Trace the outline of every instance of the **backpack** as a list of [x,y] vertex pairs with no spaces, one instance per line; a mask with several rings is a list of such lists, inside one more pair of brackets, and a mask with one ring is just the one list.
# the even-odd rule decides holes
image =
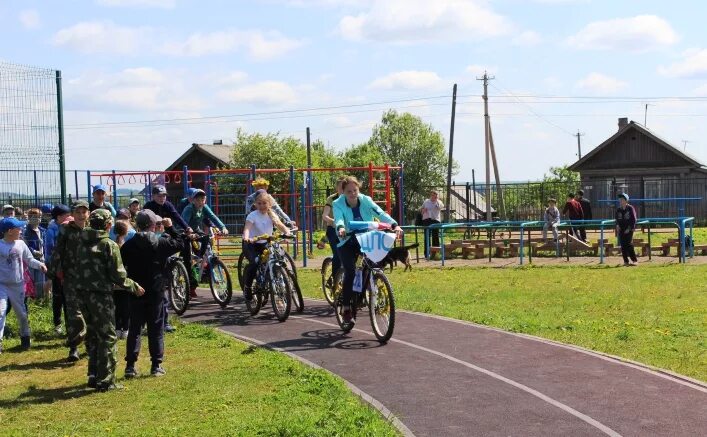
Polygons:
[[415,217],[415,223],[414,221],[415,226],[422,226],[423,224],[423,217],[421,212],[417,212],[416,216]]

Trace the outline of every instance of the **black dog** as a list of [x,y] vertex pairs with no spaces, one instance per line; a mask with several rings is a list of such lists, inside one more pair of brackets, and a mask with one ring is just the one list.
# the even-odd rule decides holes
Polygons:
[[404,271],[412,270],[412,266],[410,260],[410,255],[409,250],[417,247],[420,245],[417,243],[408,246],[398,247],[392,248],[388,253],[385,258],[378,263],[378,267],[385,268],[388,264],[390,267],[390,271],[392,272],[394,266],[399,262],[403,263],[405,267]]

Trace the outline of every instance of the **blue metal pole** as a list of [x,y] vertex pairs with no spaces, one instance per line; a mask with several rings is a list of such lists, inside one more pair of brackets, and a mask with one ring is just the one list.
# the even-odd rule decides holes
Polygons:
[[440,241],[441,265],[444,266],[445,264],[445,254],[444,233],[444,228],[442,225],[440,228]]
[[113,190],[113,197],[114,197],[113,201],[113,205],[116,211],[118,211],[119,207],[118,198],[118,191],[116,175],[116,171],[112,169]]
[[35,170],[33,171],[34,187],[34,193],[35,205],[38,206],[39,206],[38,190],[37,177],[37,171]]
[[91,183],[91,174],[90,170],[88,170],[86,171],[87,181],[87,199],[91,199],[91,194],[92,190]]
[[306,224],[305,215],[306,217],[305,210],[305,187],[302,185],[300,194],[301,196],[301,214],[302,230],[301,228],[302,233],[303,267],[307,267],[307,235]]
[[690,220],[690,243],[691,241],[690,250],[690,258],[693,258],[694,256],[694,240],[693,236],[694,220]]
[[147,174],[146,189],[146,200],[148,200],[148,201],[152,199],[152,185],[151,181],[152,181],[151,173],[149,170]]
[[600,226],[600,248],[599,246],[600,254],[600,264],[604,264],[604,226],[603,222]]
[[186,198],[189,186],[188,181],[188,166],[184,164],[183,169],[183,177],[182,175],[183,181],[183,185],[184,195]]

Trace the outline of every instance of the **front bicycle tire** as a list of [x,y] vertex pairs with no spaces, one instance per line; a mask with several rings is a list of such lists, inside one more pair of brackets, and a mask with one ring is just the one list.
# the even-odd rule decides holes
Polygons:
[[232,287],[230,275],[224,263],[219,258],[213,258],[210,264],[210,269],[209,282],[212,295],[215,301],[224,309],[230,302],[232,297]]
[[294,260],[291,256],[287,251],[283,249],[283,254],[286,261],[286,265],[288,270],[293,274],[296,279],[298,278],[298,275],[296,267]]
[[168,276],[168,295],[170,306],[176,314],[181,316],[186,310],[188,306],[190,297],[189,282],[189,277],[185,266],[182,261],[177,260],[170,264]]
[[289,277],[291,288],[291,293],[294,309],[296,313],[303,313],[305,306],[301,290],[296,277],[292,272],[288,270],[287,272]]
[[252,317],[258,314],[263,304],[263,297],[260,291],[260,287],[257,285],[256,278],[253,279],[250,285],[252,296],[251,300],[245,299],[245,291],[244,294],[244,298],[248,312]]
[[321,271],[321,281],[322,291],[326,300],[330,305],[334,306],[335,300],[333,291],[334,285],[334,279],[332,272],[332,267],[333,259],[330,255],[323,260]]
[[376,290],[372,290],[369,284],[368,288],[368,303],[371,326],[374,334],[380,343],[385,343],[392,337],[395,324],[395,303],[392,286],[385,274],[381,271],[376,271],[372,273],[373,284]]
[[238,259],[237,266],[237,274],[240,290],[244,290],[245,275],[245,271],[249,263],[249,259],[245,256],[245,252],[241,252]]
[[291,310],[292,300],[292,292],[289,277],[290,279],[289,273],[286,268],[278,265],[272,267],[272,277],[270,281],[270,290],[271,304],[276,317],[278,321],[283,322],[288,318]]

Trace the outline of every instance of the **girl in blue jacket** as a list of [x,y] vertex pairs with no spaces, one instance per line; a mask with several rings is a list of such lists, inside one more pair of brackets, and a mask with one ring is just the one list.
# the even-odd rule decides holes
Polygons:
[[334,225],[339,236],[338,252],[344,272],[343,285],[342,290],[344,303],[343,308],[343,320],[348,323],[353,322],[350,303],[353,292],[352,288],[355,275],[355,260],[361,249],[357,239],[346,234],[350,232],[349,222],[354,221],[373,221],[374,217],[379,218],[382,222],[391,224],[399,237],[402,233],[395,220],[378,206],[370,197],[360,193],[360,183],[355,177],[349,176],[343,179],[343,195],[333,202],[334,220]]

